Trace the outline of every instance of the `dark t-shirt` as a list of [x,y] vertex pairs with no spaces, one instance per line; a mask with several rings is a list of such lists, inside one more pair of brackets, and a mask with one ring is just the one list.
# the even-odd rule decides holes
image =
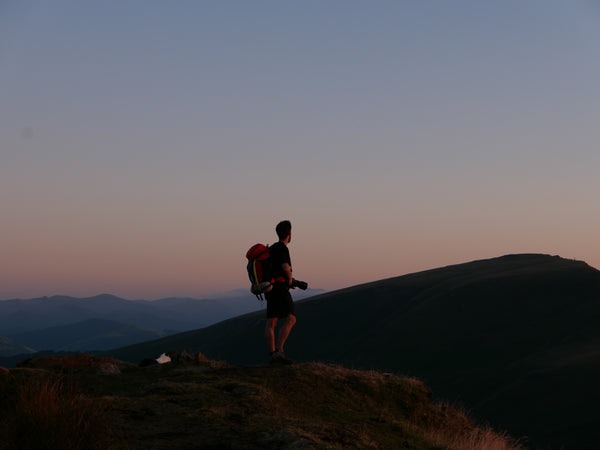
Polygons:
[[285,262],[291,266],[290,254],[289,250],[283,242],[279,241],[270,247],[269,252],[273,274],[275,278],[280,277],[286,277],[282,267]]
[[287,247],[283,242],[279,241],[269,247],[270,251],[271,266],[273,271],[273,278],[284,277],[275,281],[273,289],[265,294],[267,302],[267,318],[284,318],[290,315],[295,315],[294,303],[289,291],[289,285],[281,280],[286,278],[282,266],[285,262],[291,266],[290,254]]

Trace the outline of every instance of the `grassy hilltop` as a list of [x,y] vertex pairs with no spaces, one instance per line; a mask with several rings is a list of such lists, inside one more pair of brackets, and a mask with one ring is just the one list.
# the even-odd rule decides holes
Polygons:
[[[600,272],[584,263],[549,255],[526,254],[507,256],[441,268],[375,282],[325,294],[297,303],[298,322],[289,339],[286,351],[295,360],[331,362],[353,368],[372,369],[408,374],[421,378],[441,397],[460,402],[477,414],[506,429],[514,436],[527,436],[533,441],[552,448],[597,448],[600,436],[595,417],[595,406],[600,400],[597,384],[600,374]],[[211,358],[238,364],[257,364],[265,361],[263,337],[264,312],[239,317],[205,328],[110,352],[113,357],[136,362],[172,349],[186,349],[191,352],[201,351]]]
[[372,371],[360,371],[319,363],[305,363],[292,366],[264,366],[242,367],[206,360],[202,356],[194,362],[145,367],[119,364],[109,359],[82,354],[77,356],[36,358],[21,367],[0,375],[1,449],[56,448],[67,449],[188,449],[192,448],[271,449],[295,448],[314,449],[376,448],[492,450],[521,448],[508,437],[476,424],[465,413],[445,404],[432,403],[432,391],[417,379]]

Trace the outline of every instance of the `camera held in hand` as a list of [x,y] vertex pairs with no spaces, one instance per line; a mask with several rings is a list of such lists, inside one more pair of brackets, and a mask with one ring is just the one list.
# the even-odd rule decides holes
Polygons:
[[292,279],[291,289],[295,289],[298,288],[302,290],[306,290],[308,287],[308,283],[294,279]]

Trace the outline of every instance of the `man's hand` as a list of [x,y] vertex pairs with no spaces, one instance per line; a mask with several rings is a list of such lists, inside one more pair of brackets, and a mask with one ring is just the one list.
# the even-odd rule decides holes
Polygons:
[[308,283],[294,279],[292,279],[291,288],[293,289],[298,288],[302,290],[306,290],[308,287]]

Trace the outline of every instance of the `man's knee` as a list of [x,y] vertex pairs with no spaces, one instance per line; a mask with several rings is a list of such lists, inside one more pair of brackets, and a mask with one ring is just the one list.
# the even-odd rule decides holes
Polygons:
[[277,319],[275,318],[268,318],[266,324],[265,328],[268,332],[270,329],[270,331],[274,330],[277,322]]

